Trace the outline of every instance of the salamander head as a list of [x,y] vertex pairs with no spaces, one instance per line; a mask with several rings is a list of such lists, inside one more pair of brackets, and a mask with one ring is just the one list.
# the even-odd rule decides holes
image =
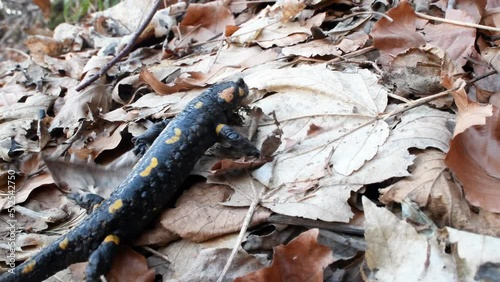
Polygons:
[[248,87],[242,78],[241,78],[234,82],[229,82],[221,83],[217,85],[212,88],[213,93],[217,96],[217,102],[225,108],[228,109],[234,109],[241,105],[241,101],[248,95]]

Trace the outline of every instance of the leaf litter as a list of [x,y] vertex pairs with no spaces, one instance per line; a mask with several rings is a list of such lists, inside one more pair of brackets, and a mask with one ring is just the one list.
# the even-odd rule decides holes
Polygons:
[[[154,121],[173,116],[207,86],[242,76],[251,89],[249,105],[261,113],[253,142],[268,153],[259,163],[245,158],[234,161],[217,156],[205,156],[192,172],[208,179],[193,178],[191,188],[135,243],[149,250],[148,261],[168,281],[218,280],[263,281],[299,277],[321,280],[470,280],[491,275],[491,267],[500,263],[500,256],[491,250],[498,249],[500,180],[499,119],[498,50],[496,36],[499,32],[495,1],[460,1],[450,8],[442,1],[385,3],[365,0],[358,8],[352,1],[279,1],[274,4],[213,1],[205,3],[180,3],[161,8],[138,38],[134,51],[109,70],[108,74],[78,93],[76,84],[101,69],[125,47],[153,2],[126,0],[111,8],[91,15],[81,24],[60,24],[53,35],[46,33],[29,37],[25,42],[29,55],[20,50],[2,51],[1,97],[0,152],[3,180],[11,169],[18,172],[17,204],[23,205],[21,234],[58,233],[81,220],[82,212],[57,191],[92,192],[107,196],[137,160],[130,152],[130,138],[143,132]],[[110,279],[132,276],[149,282],[154,278],[142,255],[127,249],[120,260],[115,261]],[[42,218],[66,209],[71,217],[55,224]],[[83,268],[76,266],[61,275],[80,282]],[[287,219],[284,225],[270,219],[271,213]],[[59,199],[40,205],[33,204],[49,196]],[[3,196],[0,205],[4,210],[13,205]],[[355,226],[347,231],[341,235],[336,226]],[[18,242],[24,248],[47,243]],[[346,241],[363,243],[361,248],[349,247]],[[249,249],[242,240],[257,238]],[[364,223],[364,239],[355,234]],[[323,245],[317,242],[323,235],[331,239]],[[6,180],[0,189],[8,191]]]

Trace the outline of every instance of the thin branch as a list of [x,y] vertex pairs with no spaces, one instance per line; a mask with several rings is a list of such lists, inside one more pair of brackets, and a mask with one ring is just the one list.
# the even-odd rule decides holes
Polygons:
[[264,193],[266,189],[264,187],[259,194],[257,191],[251,178],[251,185],[254,195],[253,199],[246,216],[244,220],[243,224],[238,237],[231,253],[221,274],[216,282],[222,282],[226,273],[227,273],[236,254],[239,249],[254,213],[257,207],[261,200],[261,198]]
[[374,15],[378,15],[386,19],[391,22],[395,21],[392,18],[385,14],[380,12],[372,11],[361,11],[359,12],[354,12],[345,16],[341,18],[333,19],[334,22],[341,21],[360,15],[365,15],[367,14],[371,16]]
[[104,75],[113,66],[124,57],[130,53],[136,42],[139,37],[146,28],[152,19],[163,0],[155,0],[155,1],[146,18],[135,32],[126,47],[115,57],[109,62],[97,73],[93,75],[79,84],[75,89],[77,92],[82,90]]
[[446,19],[441,18],[427,15],[419,12],[415,12],[415,14],[419,17],[430,20],[434,20],[434,21],[452,24],[462,26],[480,29],[492,31],[500,32],[500,28],[471,23],[458,21],[454,20]]
[[[459,89],[459,87],[455,87],[450,89],[425,97],[415,100],[409,102],[404,104],[390,112],[382,116],[382,119],[387,119],[392,116],[399,114],[408,110],[427,103],[434,100],[444,97],[448,96],[450,93]],[[470,81],[466,82],[466,87],[478,81],[496,73],[496,70],[494,70],[489,72],[470,80]]]
[[166,255],[162,254],[162,253],[155,250],[150,247],[144,246],[142,248],[147,251],[148,251],[158,257],[161,258],[169,263],[172,263],[172,260]]

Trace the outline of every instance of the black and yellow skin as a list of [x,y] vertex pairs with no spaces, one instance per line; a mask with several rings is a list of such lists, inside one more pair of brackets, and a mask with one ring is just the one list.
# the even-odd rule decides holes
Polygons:
[[[121,242],[128,242],[138,236],[145,226],[158,216],[167,203],[171,200],[198,160],[213,144],[222,139],[252,155],[258,156],[259,152],[248,140],[243,138],[230,127],[226,125],[228,114],[240,105],[241,100],[248,94],[248,89],[243,79],[233,82],[226,82],[215,85],[190,102],[184,110],[168,123],[164,122],[165,129],[160,133],[154,142],[148,150],[144,150],[144,140],[140,141],[136,149],[139,153],[147,151],[133,170],[108,199],[101,202],[97,199],[92,212],[83,222],[51,245],[43,249],[37,254],[14,269],[12,273],[5,273],[0,278],[0,282],[21,281],[40,281],[76,262],[89,261],[86,273],[86,281],[100,281],[100,276],[106,274],[110,269],[111,261]],[[146,139],[153,139],[157,136],[152,137],[145,133]]]

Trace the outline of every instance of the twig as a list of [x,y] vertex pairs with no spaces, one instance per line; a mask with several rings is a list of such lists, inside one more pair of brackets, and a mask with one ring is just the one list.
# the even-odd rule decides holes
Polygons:
[[[409,102],[404,104],[390,112],[382,116],[382,119],[387,119],[390,117],[406,111],[408,110],[437,99],[448,96],[450,93],[459,89],[459,87],[455,87],[450,89],[425,97],[415,100]],[[474,78],[467,82],[466,83],[466,87],[497,72],[498,71],[494,70]]]
[[115,57],[109,62],[97,73],[93,75],[79,84],[75,89],[77,91],[81,91],[102,76],[113,66],[124,57],[130,53],[136,42],[139,37],[146,28],[152,19],[163,0],[155,0],[155,1],[146,18],[135,32],[126,47]]
[[332,21],[336,22],[339,21],[343,21],[352,17],[358,16],[359,15],[363,15],[367,14],[371,16],[374,15],[378,15],[382,17],[387,19],[388,21],[393,22],[394,20],[390,17],[383,13],[374,11],[363,11],[359,12],[354,12],[341,18],[333,19]]
[[31,60],[31,57],[26,53],[20,50],[13,48],[7,47],[3,49],[7,50],[5,51],[10,51],[18,53],[22,55],[28,59],[29,60]]
[[458,21],[454,20],[446,19],[441,18],[427,15],[419,12],[415,12],[415,14],[419,17],[430,20],[434,20],[434,21],[447,23],[462,26],[468,27],[475,28],[492,31],[500,32],[500,28],[497,28],[483,25],[465,22]]
[[254,197],[248,211],[239,234],[232,251],[221,274],[216,282],[222,282],[226,273],[227,273],[236,254],[239,249],[249,225],[254,213],[257,206],[260,202],[262,196],[266,189],[263,189],[259,194],[257,191],[252,180],[250,180],[251,186],[254,193]]
[[330,64],[345,60],[348,58],[349,58],[361,55],[370,51],[375,50],[375,47],[373,46],[369,46],[362,49],[346,54],[343,55],[333,59],[326,62],[326,64]]
[[399,107],[388,113],[384,115],[383,115],[381,119],[387,119],[393,116],[401,113],[416,107],[437,99],[448,96],[452,91],[458,90],[458,87],[450,89],[425,97],[415,100],[411,101],[408,103],[403,104]]
[[151,248],[152,247],[143,246],[142,248],[147,251],[157,256],[170,263],[172,263],[172,262],[169,257]]
[[472,79],[466,83],[467,86],[476,82],[482,79],[492,75],[498,72],[496,71],[498,70],[493,70],[491,71],[486,73],[482,75],[476,77]]

